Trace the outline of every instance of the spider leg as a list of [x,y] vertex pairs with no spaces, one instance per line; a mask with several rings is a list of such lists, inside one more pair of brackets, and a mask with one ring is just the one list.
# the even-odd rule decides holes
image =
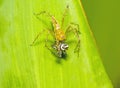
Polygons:
[[49,35],[50,33],[53,37],[54,39],[54,32],[53,31],[49,29],[47,30],[43,29],[42,32],[39,32],[33,41],[32,44],[29,45],[33,46],[34,45],[36,41],[39,37],[41,35],[45,32],[47,32],[45,31],[49,32]]
[[80,37],[79,33],[80,35],[79,29],[79,25],[74,23],[70,23],[67,28],[65,34],[68,35],[68,33],[73,32],[74,32],[74,33],[76,36],[78,41],[76,46],[74,50],[75,54],[77,51],[79,57],[80,47]]
[[53,50],[53,47],[49,46],[48,43],[48,38],[50,33],[47,33],[45,42],[45,46],[52,54],[56,55],[56,51]]
[[35,16],[37,16],[35,17],[39,19],[39,15],[45,14],[51,18],[52,18],[52,15],[49,13],[45,11],[42,11],[38,13],[34,13]]
[[69,6],[67,5],[65,10],[63,14],[61,26],[62,29],[63,26],[65,17],[67,12],[69,8]]

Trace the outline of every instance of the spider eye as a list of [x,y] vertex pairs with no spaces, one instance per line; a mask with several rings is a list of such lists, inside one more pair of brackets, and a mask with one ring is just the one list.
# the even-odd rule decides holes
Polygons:
[[68,45],[66,44],[61,44],[61,50],[65,50],[68,49]]

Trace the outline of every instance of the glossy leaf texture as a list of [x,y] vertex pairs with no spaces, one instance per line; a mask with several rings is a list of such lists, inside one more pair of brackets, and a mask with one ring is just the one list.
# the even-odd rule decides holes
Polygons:
[[[108,77],[102,64],[100,56],[97,49],[96,44],[85,15],[82,5],[81,1],[77,0],[34,0],[36,1],[30,0],[4,0],[0,2],[0,35],[0,88],[113,88],[111,82]],[[62,30],[65,30],[66,28],[69,24],[71,22],[78,24],[80,28],[79,30],[80,32],[80,53],[78,58],[77,54],[73,52],[77,42],[77,38],[75,37],[74,33],[70,33],[67,37],[68,40],[66,41],[69,45],[69,49],[67,50],[67,54],[68,56],[64,59],[59,58],[57,57],[48,50],[45,46],[46,36],[48,36],[45,30],[42,32],[43,29],[48,30],[53,30],[53,27],[51,23],[51,19],[46,15],[40,15],[38,20],[35,16],[34,13],[38,13],[42,11],[46,11],[53,15],[61,25],[61,21],[62,17],[67,5],[69,6],[69,9],[65,17],[65,20],[64,25]],[[36,42],[34,46],[30,46],[30,45],[39,32],[41,32],[41,34]],[[49,40],[46,44],[50,45],[54,44],[55,40],[53,39],[51,35],[49,35]]]

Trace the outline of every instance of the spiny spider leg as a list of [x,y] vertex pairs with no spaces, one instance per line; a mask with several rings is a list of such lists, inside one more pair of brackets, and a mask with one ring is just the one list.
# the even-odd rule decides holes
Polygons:
[[51,53],[57,56],[55,50],[54,52],[52,47],[48,45],[48,37],[50,33],[48,32],[46,35],[45,46]]
[[61,26],[62,29],[63,26],[65,17],[69,8],[69,5],[67,5],[65,10],[63,14]]
[[36,40],[38,39],[40,35],[47,31],[48,33],[49,31],[49,35],[50,33],[53,37],[54,38],[55,38],[54,35],[53,31],[49,30],[51,29],[43,29],[41,33],[40,31],[38,35],[37,33],[37,35],[33,41],[31,45],[30,43],[31,46],[35,44]]
[[38,19],[39,17],[39,15],[45,14],[49,16],[50,17],[51,17],[53,16],[49,13],[45,11],[41,11],[40,13],[34,13],[34,14]]
[[73,31],[75,34],[78,40],[77,44],[74,50],[74,52],[78,52],[78,56],[79,56],[80,46],[80,38],[79,33],[80,35],[79,29],[79,25],[74,23],[70,23],[66,30],[65,34],[67,35],[68,33]]
[[39,32],[33,41],[32,44],[29,45],[33,46],[35,43],[35,42],[38,38],[43,32],[44,31],[40,32]]

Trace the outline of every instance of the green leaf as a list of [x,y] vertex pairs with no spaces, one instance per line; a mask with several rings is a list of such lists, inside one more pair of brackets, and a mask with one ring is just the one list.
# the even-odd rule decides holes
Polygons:
[[[4,0],[0,2],[0,38],[0,88],[113,88],[111,82],[108,77],[105,71],[103,66],[91,31],[82,7],[81,1],[77,0],[50,0],[52,1],[46,0],[34,0],[36,1],[30,0]],[[75,52],[74,54],[74,49],[76,45],[76,41],[77,41],[74,36],[74,34],[70,34],[68,40],[73,40],[69,44],[69,48],[67,52],[68,55],[66,59],[62,59],[57,57],[53,54],[45,47],[45,43],[46,33],[41,34],[36,43],[34,46],[30,46],[37,34],[43,30],[44,29],[48,29],[48,30],[53,28],[50,22],[50,21],[49,17],[45,15],[41,15],[39,20],[37,19],[33,13],[38,13],[42,11],[46,11],[53,15],[57,20],[60,24],[61,22],[62,16],[65,9],[68,4],[70,8],[65,18],[65,21],[63,29],[64,30],[67,26],[71,22],[78,24],[80,28],[80,53],[79,58]],[[60,63],[55,62],[60,59]],[[48,44],[50,45],[51,43],[49,40]],[[50,40],[52,40],[53,42],[53,40],[50,36]]]

